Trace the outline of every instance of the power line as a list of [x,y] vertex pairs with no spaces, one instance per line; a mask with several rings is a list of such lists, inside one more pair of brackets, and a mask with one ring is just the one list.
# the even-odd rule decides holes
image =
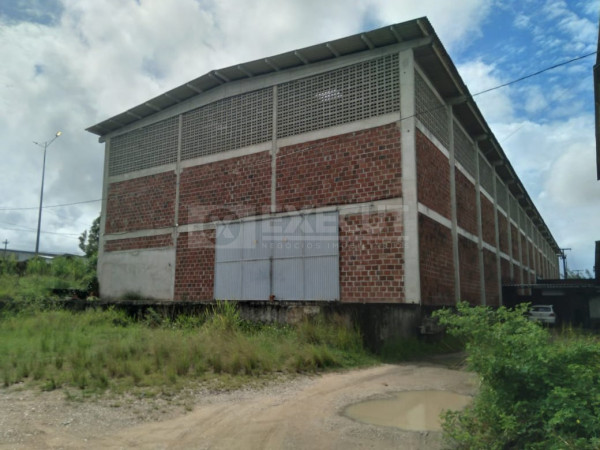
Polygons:
[[[43,206],[43,209],[69,206],[83,204],[98,202],[102,201],[102,199],[96,199],[94,200],[89,200],[69,203],[52,205]],[[9,207],[0,207],[0,211],[9,211],[26,210],[30,210],[39,209],[39,205],[34,207],[15,207],[17,208]]]
[[[0,229],[13,231],[32,232],[37,233],[37,229],[31,229],[19,227],[12,227],[0,226]],[[79,236],[79,234],[69,233],[52,232],[48,231],[41,231],[41,233],[48,234],[63,236],[67,236],[74,237]]]
[[566,61],[550,66],[538,71],[513,80],[482,91],[475,93],[470,96],[473,97],[493,91],[525,80],[533,77],[562,66],[572,63],[591,56],[596,54],[598,52],[596,51],[590,53],[576,57]]

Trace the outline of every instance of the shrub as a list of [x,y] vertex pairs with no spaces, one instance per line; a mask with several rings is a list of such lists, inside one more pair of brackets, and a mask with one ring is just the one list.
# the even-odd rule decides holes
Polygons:
[[588,337],[571,334],[553,338],[549,331],[524,317],[529,305],[521,305],[512,310],[502,307],[495,311],[484,307],[469,307],[467,303],[459,303],[456,313],[446,309],[435,314],[451,334],[465,339],[469,355],[468,362],[470,368],[479,374],[481,383],[480,390],[471,407],[459,412],[445,413],[443,428],[446,435],[453,444],[461,448],[599,448],[600,441],[600,347],[597,341]]

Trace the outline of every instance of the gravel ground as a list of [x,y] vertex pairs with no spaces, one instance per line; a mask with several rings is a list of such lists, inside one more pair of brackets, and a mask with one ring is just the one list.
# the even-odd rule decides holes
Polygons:
[[397,448],[436,449],[442,446],[440,432],[412,432],[360,423],[343,416],[342,412],[347,405],[366,399],[385,398],[399,391],[436,389],[471,395],[477,390],[473,374],[460,370],[454,370],[438,364],[417,364],[383,365],[372,368],[283,379],[228,392],[217,392],[204,386],[183,391],[174,396],[146,398],[130,395],[105,395],[101,397],[81,399],[64,390],[42,392],[17,386],[0,390],[0,449],[54,448],[59,449],[94,448],[206,449],[321,448],[343,449],[366,448]]

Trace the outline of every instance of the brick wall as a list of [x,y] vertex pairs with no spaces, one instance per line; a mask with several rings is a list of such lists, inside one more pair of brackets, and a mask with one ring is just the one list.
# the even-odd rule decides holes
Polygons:
[[502,283],[513,283],[513,280],[510,275],[510,263],[507,259],[503,258],[500,258],[501,264],[501,275]]
[[280,148],[277,155],[276,194],[278,211],[338,204],[359,203],[401,196],[401,164],[400,131],[394,123],[384,126]]
[[175,192],[176,186],[176,176],[174,172],[163,173],[110,184],[108,188],[106,234],[167,227],[174,225]]
[[458,239],[460,278],[460,300],[468,302],[473,305],[481,304],[480,291],[480,271],[478,251],[478,244],[466,238],[459,235]]
[[482,232],[482,236],[484,241],[491,245],[495,247],[496,246],[495,239],[495,231],[494,206],[483,193],[480,194],[481,202]]
[[498,211],[498,222],[499,242],[500,250],[506,254],[510,253],[508,235],[509,231],[508,226],[508,221],[506,217],[502,213]]
[[528,267],[529,264],[528,259],[529,250],[528,247],[528,242],[526,236],[520,231],[519,230],[519,234],[521,242],[521,262],[524,267]]
[[417,178],[418,200],[419,202],[447,218],[451,218],[449,160],[423,133],[417,130],[416,143],[417,167]]
[[404,298],[404,257],[402,231],[402,217],[400,213],[392,212],[381,213],[345,215],[340,217],[340,296],[342,302],[402,302]]
[[519,266],[515,265],[513,267],[513,279],[515,284],[519,284],[522,283],[523,278],[522,275],[522,270]]
[[225,219],[232,219],[269,212],[271,200],[271,159],[269,151],[183,169],[180,180],[179,224],[202,223]]
[[516,261],[520,261],[519,250],[519,233],[516,227],[516,226],[511,223],[510,226],[511,233],[512,247],[512,256]]
[[215,230],[205,230],[196,232],[182,233],[178,236],[176,258],[175,285],[175,300],[212,300],[214,292]]
[[448,305],[455,304],[454,293],[454,271],[451,230],[419,213],[419,243],[420,259],[419,263],[420,269],[421,295],[423,304],[432,305]]
[[486,298],[486,305],[491,306],[499,306],[499,292],[497,268],[496,255],[488,250],[484,249],[483,248],[484,271],[485,290]]
[[162,234],[164,235],[150,236],[105,241],[104,250],[108,252],[115,251],[119,251],[137,249],[144,249],[153,248],[168,247],[173,245],[172,234]]
[[458,226],[474,235],[478,235],[477,224],[476,188],[474,184],[470,182],[468,178],[457,169],[455,172],[455,180],[457,215],[457,220]]

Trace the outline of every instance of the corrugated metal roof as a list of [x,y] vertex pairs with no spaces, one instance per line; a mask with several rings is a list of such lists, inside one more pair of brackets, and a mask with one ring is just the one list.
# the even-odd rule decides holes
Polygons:
[[141,119],[162,111],[226,83],[255,77],[323,61],[337,58],[420,38],[427,36],[421,25],[422,20],[428,24],[427,18],[422,18],[411,21],[393,25],[292,51],[225,68],[212,71],[141,104],[88,128],[87,131],[102,136],[120,129]]
[[147,117],[175,106],[196,96],[202,95],[223,84],[266,75],[310,64],[368,51],[404,42],[427,38],[431,39],[429,45],[422,45],[414,48],[415,59],[442,97],[449,103],[453,104],[454,113],[468,133],[478,142],[479,147],[489,161],[494,164],[496,171],[525,209],[532,211],[531,217],[544,237],[553,244],[553,250],[558,253],[560,249],[501,147],[488,125],[429,21],[425,16],[409,21],[392,25],[292,51],[221,69],[215,70],[88,128],[87,131],[102,136],[112,133]]

